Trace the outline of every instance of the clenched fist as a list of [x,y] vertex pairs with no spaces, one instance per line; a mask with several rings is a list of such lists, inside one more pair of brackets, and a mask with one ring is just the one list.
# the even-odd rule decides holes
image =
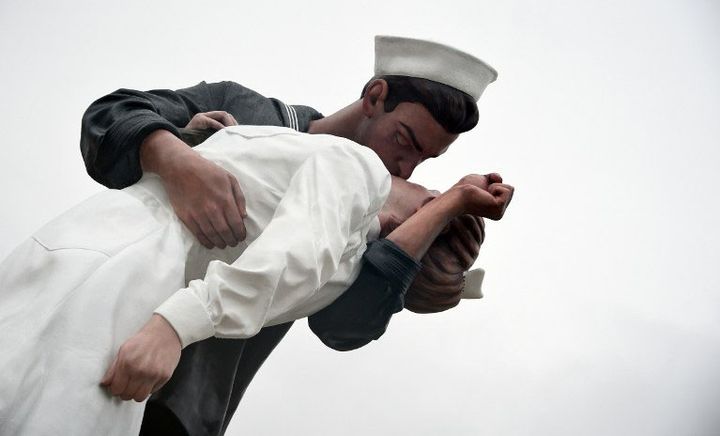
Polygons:
[[473,174],[465,176],[450,189],[460,190],[464,199],[464,212],[473,215],[480,216],[494,220],[500,220],[503,216],[512,199],[514,192],[514,187],[510,185],[503,183],[502,177],[496,173],[492,173],[487,175],[479,175]]
[[179,338],[170,324],[161,316],[154,314],[149,322],[136,334],[125,342],[120,348],[114,360],[104,376],[100,384],[108,389],[112,395],[117,396],[124,400],[144,401],[154,392],[160,389],[170,378],[180,360],[181,346]]
[[422,269],[408,291],[405,300],[405,308],[417,313],[432,313],[446,310],[457,305],[461,299],[464,282],[464,273],[472,266],[478,255],[480,247],[484,239],[484,223],[481,217],[497,220],[502,218],[513,196],[514,188],[510,185],[504,184],[501,176],[495,172],[487,175],[470,174],[459,180],[447,193],[455,193],[454,198],[459,198],[459,211],[464,214],[453,219],[445,232],[438,236],[421,260]]

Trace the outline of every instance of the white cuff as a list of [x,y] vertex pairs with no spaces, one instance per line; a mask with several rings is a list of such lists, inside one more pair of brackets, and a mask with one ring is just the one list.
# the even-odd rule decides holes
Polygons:
[[482,282],[484,277],[485,271],[480,268],[476,268],[478,269],[471,270],[465,273],[465,282],[463,291],[462,296],[463,299],[478,299],[483,298],[482,289]]
[[179,290],[156,309],[155,312],[165,318],[172,326],[180,339],[183,348],[195,342],[214,336],[215,333],[214,326],[202,302],[187,288]]

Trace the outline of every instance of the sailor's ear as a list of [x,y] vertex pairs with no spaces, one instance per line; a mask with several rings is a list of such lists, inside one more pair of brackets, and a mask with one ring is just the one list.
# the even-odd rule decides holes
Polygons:
[[379,111],[384,112],[384,103],[387,97],[389,88],[387,82],[383,79],[375,79],[369,84],[368,84],[364,95],[362,99],[362,107],[364,115],[370,118]]

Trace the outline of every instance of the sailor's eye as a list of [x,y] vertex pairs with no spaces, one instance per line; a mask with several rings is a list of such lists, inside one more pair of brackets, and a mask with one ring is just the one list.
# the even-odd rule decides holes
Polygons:
[[409,145],[408,141],[407,140],[403,135],[398,132],[397,134],[396,132],[395,138],[397,143],[403,146],[405,146]]

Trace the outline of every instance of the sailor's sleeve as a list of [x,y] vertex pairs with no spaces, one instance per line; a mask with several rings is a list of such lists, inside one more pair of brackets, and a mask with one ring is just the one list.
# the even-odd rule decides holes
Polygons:
[[124,188],[138,181],[142,176],[139,149],[144,139],[153,131],[164,129],[180,137],[179,129],[187,124],[196,113],[218,110],[231,112],[240,124],[265,124],[278,117],[271,114],[272,104],[270,100],[253,91],[233,82],[206,83],[202,82],[197,85],[179,90],[162,89],[147,91],[119,89],[93,102],[87,109],[82,118],[80,147],[88,174],[98,182],[110,188]]
[[245,338],[253,336],[264,326],[272,305],[274,313],[288,312],[314,294],[336,272],[352,232],[366,223],[368,218],[377,214],[390,188],[390,177],[375,154],[360,147],[342,143],[314,155],[306,160],[296,172],[271,221],[260,235],[233,264],[211,261],[204,279],[191,281],[187,288],[180,290],[155,311],[168,320],[180,337],[183,347],[208,337]]
[[385,332],[392,316],[403,309],[405,294],[421,268],[421,264],[388,239],[380,239],[369,244],[363,256],[363,263],[358,277],[342,295],[328,306],[308,317],[308,324],[312,332],[327,346],[339,351],[354,350],[380,338]]

